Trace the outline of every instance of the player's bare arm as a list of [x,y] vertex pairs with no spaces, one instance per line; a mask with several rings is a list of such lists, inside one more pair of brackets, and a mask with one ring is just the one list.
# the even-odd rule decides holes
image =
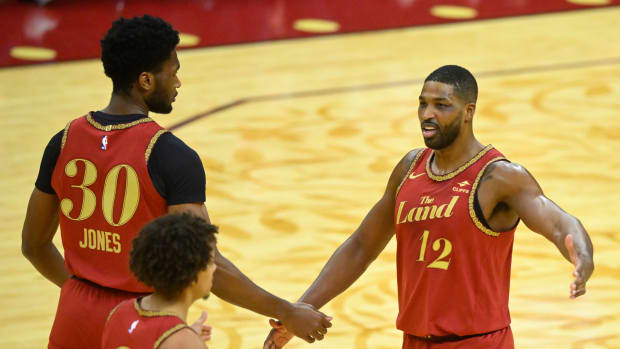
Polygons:
[[[368,213],[356,231],[335,251],[322,270],[317,278],[299,300],[301,302],[311,304],[319,308],[344,291],[356,281],[383,250],[394,234],[394,211],[396,191],[408,171],[415,156],[420,150],[416,149],[411,151],[401,159],[392,172],[385,191],[381,198]],[[273,328],[264,343],[264,349],[276,349],[281,348],[292,338],[278,323],[270,321]]]
[[413,150],[403,157],[392,172],[384,193],[380,200],[371,209],[355,232],[335,251],[317,278],[300,299],[301,302],[308,303],[319,308],[344,291],[361,275],[383,250],[394,234],[394,211],[396,190],[405,176],[415,156],[419,150]]
[[22,253],[44,277],[61,287],[71,276],[64,266],[64,259],[52,241],[59,224],[58,209],[58,199],[56,195],[43,192],[35,188],[32,193],[29,201],[26,215],[22,231]]
[[482,177],[478,193],[479,202],[490,227],[497,231],[507,230],[513,226],[519,217],[529,229],[544,236],[555,245],[566,259],[575,265],[575,279],[571,286],[570,296],[574,298],[585,294],[587,281],[590,277],[594,268],[592,243],[587,233],[579,220],[566,212],[544,195],[542,189],[530,173],[520,165],[503,161],[491,164]]
[[[214,274],[212,292],[220,298],[228,302],[266,316],[279,319],[289,330],[299,337],[309,342],[319,339],[315,334],[319,332],[327,332],[326,328],[331,327],[330,318],[307,304],[297,303],[293,304],[266,291],[254,283],[248,278],[216,249],[216,260],[217,268]],[[192,203],[190,204],[173,205],[168,207],[168,213],[188,211],[203,218],[210,223],[209,215],[203,203]]]

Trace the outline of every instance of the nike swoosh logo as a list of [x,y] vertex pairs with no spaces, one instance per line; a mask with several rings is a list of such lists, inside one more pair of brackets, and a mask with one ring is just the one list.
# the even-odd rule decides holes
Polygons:
[[421,176],[425,174],[424,172],[416,175],[414,173],[410,174],[409,179],[414,179]]

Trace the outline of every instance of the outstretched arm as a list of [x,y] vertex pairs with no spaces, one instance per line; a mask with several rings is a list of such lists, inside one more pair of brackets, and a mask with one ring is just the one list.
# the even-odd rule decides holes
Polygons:
[[[212,292],[220,298],[228,302],[266,316],[279,319],[294,334],[309,342],[314,342],[316,331],[326,332],[326,328],[331,326],[329,317],[317,311],[310,305],[297,303],[293,304],[266,291],[254,283],[216,249],[216,261],[217,268],[214,274]],[[188,212],[204,218],[208,223],[210,220],[206,208],[202,203],[173,205],[168,207],[168,213]]]
[[347,289],[353,282],[357,280],[370,264],[383,250],[394,234],[394,210],[396,190],[407,172],[417,150],[414,150],[406,155],[397,165],[391,175],[384,193],[380,200],[374,205],[355,232],[335,251],[322,270],[317,278],[303,295],[299,301],[313,305],[319,309],[332,299]]
[[58,227],[59,222],[58,211],[58,197],[54,194],[48,194],[35,188],[32,193],[29,201],[25,220],[22,231],[22,253],[44,277],[61,287],[70,276],[64,265],[64,259],[52,241]]
[[336,250],[330,258],[316,279],[298,301],[308,303],[320,308],[338,295],[343,292],[356,281],[383,250],[394,234],[394,194],[387,191],[382,198],[372,208],[356,231],[343,243]]
[[592,244],[588,234],[579,220],[566,212],[544,195],[542,190],[531,174],[522,166],[512,163],[502,162],[494,166],[491,173],[484,176],[491,176],[489,183],[494,188],[488,188],[497,193],[496,202],[503,202],[516,212],[529,229],[544,236],[553,243],[567,260],[575,265],[574,275],[575,279],[571,286],[570,298],[578,297],[586,293],[586,284],[594,269]]
[[[341,245],[337,248],[316,279],[299,300],[301,302],[311,304],[318,309],[352,285],[383,250],[394,234],[394,210],[396,190],[405,176],[414,157],[418,150],[414,150],[406,155],[397,165],[391,175],[384,193],[380,200],[371,209],[355,232]],[[270,321],[273,329],[264,343],[265,349],[280,348],[292,338],[276,322]]]

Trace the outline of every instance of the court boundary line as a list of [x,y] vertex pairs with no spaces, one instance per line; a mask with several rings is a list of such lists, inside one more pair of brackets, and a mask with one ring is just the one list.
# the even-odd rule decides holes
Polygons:
[[[347,93],[398,87],[422,83],[425,78],[415,78],[396,81],[361,85],[319,89],[284,93],[278,93],[246,97],[241,98],[228,103],[217,106],[204,112],[193,115],[186,119],[174,124],[167,128],[170,131],[177,129],[199,120],[213,115],[245,104],[286,99],[290,99]],[[478,72],[474,74],[479,78],[492,78],[502,76],[519,75],[543,72],[603,66],[620,64],[620,57],[614,57],[602,59],[579,61],[531,66],[493,70]]]

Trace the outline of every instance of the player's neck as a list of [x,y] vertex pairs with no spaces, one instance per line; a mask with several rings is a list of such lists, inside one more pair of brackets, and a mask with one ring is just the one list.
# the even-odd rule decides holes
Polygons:
[[472,136],[470,137],[458,137],[452,144],[445,148],[438,150],[434,150],[434,156],[431,168],[434,174],[440,175],[451,172],[455,170],[478,154],[485,147]]
[[113,93],[111,97],[110,101],[107,107],[101,110],[103,112],[107,114],[118,115],[141,114],[148,116],[149,110],[145,103],[139,98],[131,94],[119,93]]
[[192,300],[185,291],[182,295],[173,299],[168,299],[156,293],[146,296],[141,299],[141,306],[144,310],[161,312],[176,315],[184,321],[186,321],[188,309],[193,302],[193,298]]

